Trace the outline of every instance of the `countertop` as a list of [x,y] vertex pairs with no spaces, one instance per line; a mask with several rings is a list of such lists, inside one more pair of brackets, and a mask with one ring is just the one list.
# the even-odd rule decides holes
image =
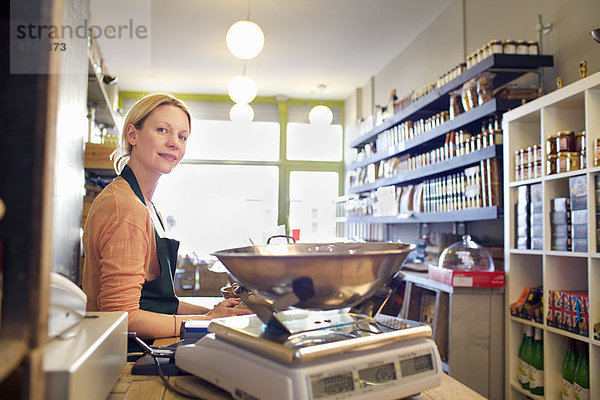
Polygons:
[[[134,363],[127,363],[107,400],[167,400],[186,399],[184,397],[167,390],[158,376],[131,375],[131,369]],[[411,400],[482,400],[486,398],[449,376],[443,373],[441,385],[423,392],[418,395],[410,397]],[[183,376],[167,377],[168,381],[173,385],[179,388],[188,389],[193,388],[197,395],[209,400],[232,400],[231,396],[194,376],[185,375]],[[224,299],[217,297],[189,297],[181,299],[187,301],[207,307],[211,307]],[[179,338],[165,338],[155,340],[154,346],[166,346],[175,342]]]
[[[166,389],[158,376],[148,376],[132,375],[130,371],[133,363],[128,363],[122,372],[120,377],[107,399],[108,400],[176,400],[185,398]],[[423,392],[419,395],[408,397],[412,400],[484,400],[484,397],[447,375],[443,374],[441,385]],[[184,388],[194,387],[202,391],[197,394],[208,400],[232,400],[230,396],[201,383],[201,379],[191,376],[166,377],[173,386]]]

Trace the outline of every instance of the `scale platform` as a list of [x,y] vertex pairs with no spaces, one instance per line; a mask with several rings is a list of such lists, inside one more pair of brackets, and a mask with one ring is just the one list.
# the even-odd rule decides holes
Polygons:
[[177,347],[175,361],[178,367],[219,387],[238,399],[396,399],[410,396],[441,384],[442,366],[436,345],[429,337],[432,331],[428,325],[379,314],[373,318],[343,310],[313,311],[291,309],[280,313],[278,318],[284,322],[288,332],[268,328],[256,315],[230,317],[213,320],[209,327],[210,333],[192,345]]

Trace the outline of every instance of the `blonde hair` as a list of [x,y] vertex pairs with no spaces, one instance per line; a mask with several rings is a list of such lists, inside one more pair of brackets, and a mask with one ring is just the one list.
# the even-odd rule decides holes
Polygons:
[[112,152],[111,157],[115,171],[120,174],[124,167],[128,162],[130,158],[132,147],[128,140],[126,132],[127,127],[130,123],[138,129],[141,129],[147,117],[158,107],[164,105],[172,105],[178,107],[185,112],[187,116],[191,133],[191,113],[189,109],[182,101],[167,93],[154,93],[145,96],[136,101],[127,114],[125,118],[119,144],[116,149]]

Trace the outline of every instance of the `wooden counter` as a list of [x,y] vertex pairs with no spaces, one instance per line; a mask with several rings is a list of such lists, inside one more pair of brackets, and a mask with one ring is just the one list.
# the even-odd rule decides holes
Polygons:
[[[158,376],[150,376],[132,375],[130,372],[133,363],[128,363],[112,391],[106,400],[172,400],[185,399],[185,397],[180,396],[166,389]],[[442,379],[442,384],[435,388],[430,389],[418,395],[410,397],[411,400],[484,400],[485,398],[447,375],[443,374]],[[195,387],[204,389],[197,395],[208,400],[231,400],[232,397],[204,385],[200,386],[197,382],[201,382],[198,377],[188,376],[167,377],[170,383],[179,388]]]

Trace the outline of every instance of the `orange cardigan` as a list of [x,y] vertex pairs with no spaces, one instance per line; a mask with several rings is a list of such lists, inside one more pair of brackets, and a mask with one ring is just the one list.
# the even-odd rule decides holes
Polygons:
[[139,301],[143,284],[156,278],[161,274],[157,256],[156,243],[149,208],[140,201],[124,178],[118,177],[109,184],[94,201],[88,213],[83,236],[83,243],[85,258],[82,279],[82,287],[88,298],[87,311],[128,311],[128,329],[142,338],[170,337],[178,335],[181,321],[176,316],[139,310]]

